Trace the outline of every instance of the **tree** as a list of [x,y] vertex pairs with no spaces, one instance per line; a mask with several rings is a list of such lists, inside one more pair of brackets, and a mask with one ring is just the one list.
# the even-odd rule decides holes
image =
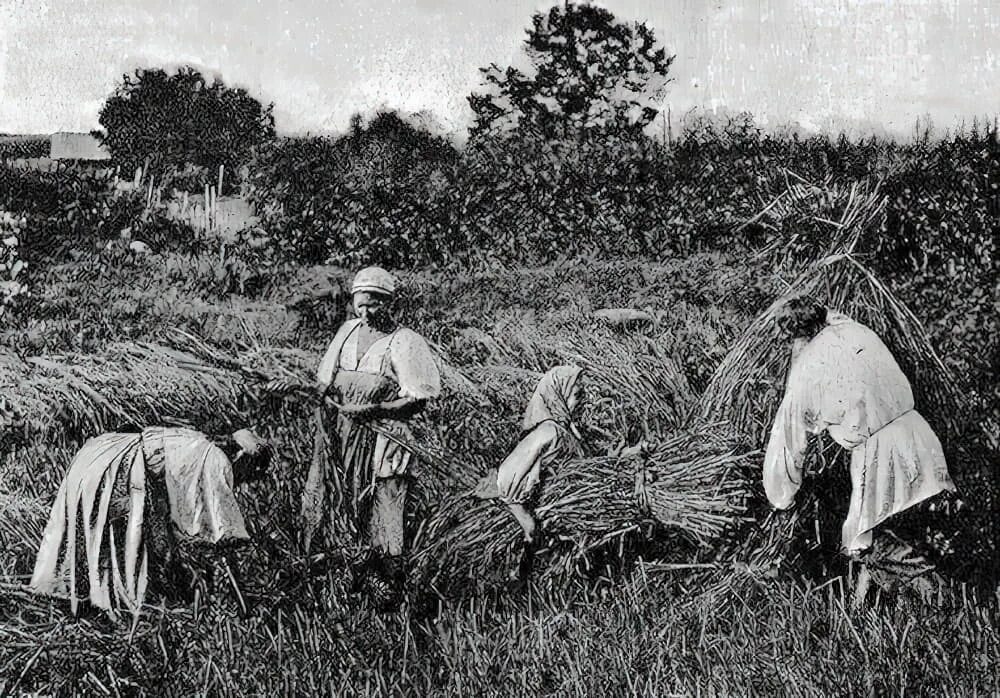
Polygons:
[[476,116],[470,136],[521,129],[535,130],[548,137],[585,136],[592,133],[612,130],[638,132],[650,123],[658,113],[657,105],[669,81],[667,75],[674,58],[659,47],[652,31],[642,22],[619,22],[611,12],[602,8],[568,3],[534,14],[525,44],[535,74],[529,75],[513,67],[502,69],[495,64],[482,69],[486,92],[473,94],[467,99]]
[[250,157],[252,148],[274,137],[273,103],[265,107],[241,88],[230,88],[216,77],[210,84],[199,71],[185,66],[171,75],[161,69],[138,69],[133,77],[126,74],[101,109],[99,121],[105,132],[102,141],[109,149],[114,160],[128,171],[142,164],[148,159],[157,172],[171,166],[181,168],[190,164],[216,170],[221,165],[234,174]]

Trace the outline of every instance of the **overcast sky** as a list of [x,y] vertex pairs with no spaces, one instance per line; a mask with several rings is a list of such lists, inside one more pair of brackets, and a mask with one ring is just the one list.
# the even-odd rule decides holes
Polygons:
[[[447,129],[464,130],[470,117],[464,97],[478,85],[478,67],[519,61],[524,34],[533,12],[551,5],[535,0],[360,0],[353,2],[314,0],[213,0],[0,0],[0,132],[33,133],[96,128],[99,106],[123,74],[139,67],[190,64],[219,73],[227,83],[242,85],[264,101],[274,101],[278,130],[288,132],[343,130],[353,112],[387,107],[430,112]],[[903,136],[910,133],[917,117],[928,114],[941,129],[976,116],[1000,114],[1000,0],[619,0],[602,3],[622,19],[646,21],[676,60],[672,72],[675,79],[666,99],[675,118],[694,108],[749,110],[766,126],[797,121],[807,127],[880,127]]]

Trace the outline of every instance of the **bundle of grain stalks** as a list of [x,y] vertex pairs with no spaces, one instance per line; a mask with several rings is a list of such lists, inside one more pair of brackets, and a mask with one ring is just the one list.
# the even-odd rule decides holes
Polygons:
[[[593,554],[621,547],[653,530],[709,547],[725,536],[741,518],[747,496],[745,468],[752,454],[738,452],[717,424],[674,434],[642,457],[599,456],[574,460],[561,465],[543,484],[536,515],[552,547],[540,572],[540,580],[548,584],[567,578]],[[457,497],[439,511],[422,532],[414,558],[421,577],[441,593],[468,588],[477,581],[502,579],[520,552],[522,535],[511,514],[497,501],[480,502],[467,497]]]
[[[211,427],[223,428],[233,422],[228,418],[246,413],[246,382],[237,379],[241,374],[206,363],[193,354],[153,344],[123,342],[111,344],[103,354],[69,354],[0,362],[0,382],[18,386],[8,397],[11,408],[22,416],[22,429],[46,438],[86,438],[123,424],[188,424],[203,428],[206,417],[213,416]],[[303,352],[289,349],[256,349],[241,356],[243,374],[253,371],[254,364],[292,366],[301,362]]]
[[912,383],[917,404],[945,442],[970,438],[970,432],[985,433],[981,424],[973,426],[956,377],[947,370],[931,344],[924,326],[864,262],[869,249],[873,249],[886,204],[877,184],[865,185],[855,184],[839,195],[843,199],[840,221],[821,220],[831,227],[831,235],[817,258],[805,265],[786,265],[786,249],[776,250],[771,258],[776,268],[791,268],[794,278],[783,294],[753,321],[723,359],[699,403],[701,415],[728,421],[741,434],[761,444],[781,398],[790,355],[788,343],[780,337],[773,317],[790,296],[806,295],[868,326],[883,339]]
[[17,496],[0,492],[0,569],[0,575],[9,576],[30,568],[42,536],[49,509],[40,501],[31,497]]
[[618,335],[604,328],[593,328],[583,324],[560,328],[520,321],[514,328],[499,327],[491,336],[482,332],[481,344],[490,351],[476,366],[467,369],[467,374],[512,415],[519,415],[544,371],[560,364],[574,364],[584,369],[585,407],[580,421],[601,439],[633,441],[658,435],[688,423],[696,400],[694,391],[676,359],[666,355],[656,337],[641,333]]

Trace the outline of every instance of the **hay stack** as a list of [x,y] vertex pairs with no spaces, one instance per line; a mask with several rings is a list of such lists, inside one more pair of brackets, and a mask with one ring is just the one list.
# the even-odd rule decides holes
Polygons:
[[788,291],[753,321],[720,364],[699,404],[701,416],[727,419],[738,432],[758,444],[764,443],[783,395],[790,354],[788,342],[780,336],[774,319],[776,312],[791,295],[807,295],[869,327],[885,341],[912,383],[918,404],[935,427],[946,431],[941,437],[962,435],[968,429],[961,423],[966,413],[953,411],[961,404],[954,377],[950,375],[933,348],[921,323],[873,274],[851,254],[828,256],[792,283]]
[[[540,580],[550,584],[567,580],[579,566],[586,566],[589,555],[641,539],[643,530],[679,537],[700,546],[713,546],[740,522],[748,494],[744,471],[752,454],[738,452],[718,425],[680,432],[661,443],[643,458],[593,457],[567,462],[544,483],[536,516],[553,548],[540,572]],[[520,553],[522,533],[511,515],[500,502],[455,498],[440,509],[421,533],[414,559],[421,576],[439,592],[461,591],[502,580]]]

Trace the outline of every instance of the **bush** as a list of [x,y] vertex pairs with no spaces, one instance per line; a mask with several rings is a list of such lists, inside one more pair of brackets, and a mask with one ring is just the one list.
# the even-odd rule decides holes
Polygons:
[[6,136],[0,135],[0,160],[43,158],[48,157],[50,153],[50,138],[38,136]]
[[216,173],[221,164],[230,175],[229,183],[232,188],[240,167],[249,160],[252,149],[274,137],[273,105],[264,106],[241,88],[229,88],[217,78],[211,81],[191,67],[183,67],[171,74],[159,69],[139,69],[133,75],[125,75],[101,109],[100,122],[106,133],[102,139],[111,152],[114,161],[128,174],[141,166],[161,176],[172,169],[185,168],[190,163]]
[[27,226],[27,219],[23,217],[19,218],[7,211],[0,210],[0,317],[17,308],[28,293],[26,282],[26,262],[20,258],[19,250],[20,240]]

